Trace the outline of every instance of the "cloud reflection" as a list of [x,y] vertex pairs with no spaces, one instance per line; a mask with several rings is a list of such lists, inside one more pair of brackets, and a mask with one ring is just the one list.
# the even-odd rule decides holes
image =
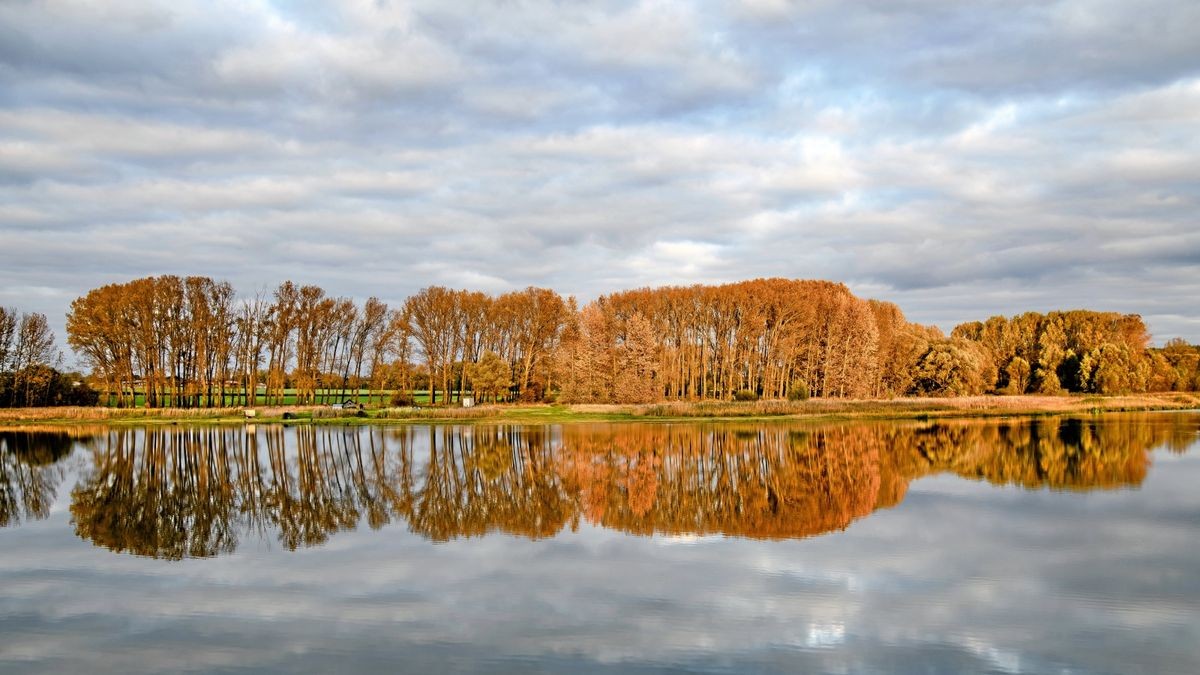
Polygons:
[[[968,672],[1123,671],[1190,672],[1200,663],[1194,651],[1200,590],[1188,572],[1196,563],[1194,525],[1200,498],[1191,487],[1200,472],[1194,455],[1155,452],[1152,470],[1147,452],[1164,445],[1183,451],[1195,443],[1195,419],[1183,414],[1084,423],[1074,430],[1061,423],[966,423],[807,427],[807,436],[719,427],[695,436],[685,428],[658,426],[622,441],[607,427],[545,435],[476,430],[472,447],[456,437],[439,457],[442,436],[427,429],[331,431],[313,444],[329,476],[303,478],[314,492],[359,503],[363,484],[355,483],[358,461],[329,464],[333,456],[372,458],[362,447],[385,444],[397,468],[406,436],[410,455],[456,462],[458,481],[476,473],[476,486],[539,494],[528,476],[565,465],[539,461],[575,451],[614,474],[591,487],[606,495],[604,515],[542,536],[542,526],[508,524],[503,510],[481,531],[467,515],[487,490],[454,501],[463,530],[441,543],[403,521],[333,533],[319,546],[288,551],[287,537],[246,538],[224,556],[172,562],[113,553],[72,536],[63,512],[1,531],[5,554],[0,557],[0,660],[8,671],[22,668],[122,672],[179,668],[319,671],[334,669],[658,671]],[[806,539],[699,536],[684,546],[661,546],[659,537],[630,537],[645,524],[668,532],[672,505],[688,494],[673,489],[706,446],[673,454],[691,438],[726,444],[724,456],[759,456],[766,464],[765,482],[786,485],[785,464],[771,463],[773,438],[794,462],[818,446],[834,452],[834,441],[880,442],[878,496],[891,470],[907,478],[903,497],[839,533]],[[641,448],[662,453],[658,495],[648,510],[626,495],[636,480]],[[475,454],[500,439],[511,464],[496,467]],[[302,489],[299,445],[284,455],[294,491]],[[441,474],[413,468],[415,490]],[[117,450],[114,437],[95,444],[97,459]],[[737,486],[751,493],[761,474],[751,472]],[[182,451],[173,455],[190,467],[199,455]],[[1096,479],[1105,489],[1072,490]],[[714,520],[715,530],[748,527]]]

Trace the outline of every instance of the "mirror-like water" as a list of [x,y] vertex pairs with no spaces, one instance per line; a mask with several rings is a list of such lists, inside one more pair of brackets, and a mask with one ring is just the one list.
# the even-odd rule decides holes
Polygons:
[[0,672],[271,671],[973,672],[1197,673],[1200,664],[1200,413],[1070,419],[812,425],[683,424],[433,427],[171,427],[0,431]]

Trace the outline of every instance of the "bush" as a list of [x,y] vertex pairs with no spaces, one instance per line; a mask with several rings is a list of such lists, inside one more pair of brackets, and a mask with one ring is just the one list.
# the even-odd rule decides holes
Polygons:
[[749,390],[739,390],[734,395],[734,400],[743,402],[754,401],[758,401],[760,397],[756,392]]
[[409,392],[397,390],[392,395],[390,399],[390,405],[393,407],[408,407],[414,404],[413,398]]
[[793,383],[788,392],[788,401],[807,401],[810,397],[810,392],[806,383],[802,381]]

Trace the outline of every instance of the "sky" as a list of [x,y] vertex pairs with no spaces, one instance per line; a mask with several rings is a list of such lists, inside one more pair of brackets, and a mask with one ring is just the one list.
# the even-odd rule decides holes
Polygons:
[[931,0],[676,2],[308,2],[106,0],[102,2],[4,0],[0,16],[0,305],[46,313],[60,334],[70,300],[99,285],[155,274],[199,274],[229,280],[246,296],[289,279],[360,299],[373,295],[394,303],[428,284],[501,292],[537,284],[588,301],[606,292],[647,285],[716,283],[761,277],[818,278],[845,282],[856,294],[897,302],[911,320],[943,327],[992,315],[1081,307],[1143,314],[1158,344],[1177,336],[1200,342],[1200,39],[1200,4],[1186,0],[942,2]]

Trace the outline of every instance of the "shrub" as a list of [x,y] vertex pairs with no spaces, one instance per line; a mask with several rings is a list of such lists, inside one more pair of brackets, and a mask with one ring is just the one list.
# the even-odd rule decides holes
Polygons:
[[788,392],[788,401],[807,401],[810,397],[810,392],[806,383],[802,381],[793,383]]
[[734,400],[743,402],[752,401],[758,401],[760,397],[756,392],[749,390],[739,390],[734,395]]
[[397,390],[392,395],[390,399],[390,405],[393,407],[405,407],[412,406],[414,402],[412,397],[409,392]]

